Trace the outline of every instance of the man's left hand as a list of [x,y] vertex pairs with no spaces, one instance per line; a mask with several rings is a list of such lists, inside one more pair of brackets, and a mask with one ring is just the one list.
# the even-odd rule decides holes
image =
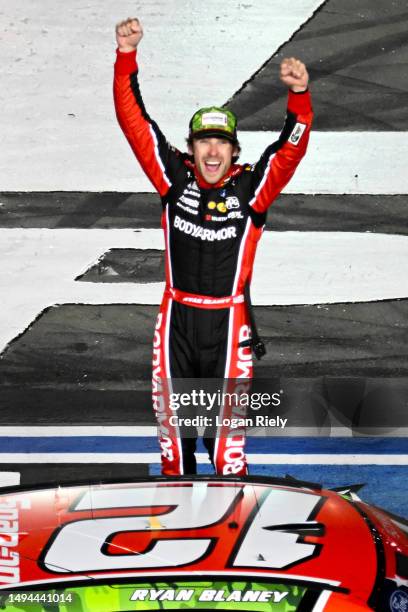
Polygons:
[[293,92],[301,92],[307,89],[309,80],[309,76],[305,64],[299,60],[293,57],[291,58],[285,58],[282,62],[280,68],[280,78],[284,84],[288,86]]

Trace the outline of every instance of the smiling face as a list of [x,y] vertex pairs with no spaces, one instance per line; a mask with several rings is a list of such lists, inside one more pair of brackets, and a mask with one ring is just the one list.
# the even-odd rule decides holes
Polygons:
[[232,163],[232,157],[238,154],[237,147],[228,140],[221,137],[204,137],[193,139],[192,148],[189,152],[193,155],[195,164],[198,170],[207,183],[212,184],[216,184],[228,171]]

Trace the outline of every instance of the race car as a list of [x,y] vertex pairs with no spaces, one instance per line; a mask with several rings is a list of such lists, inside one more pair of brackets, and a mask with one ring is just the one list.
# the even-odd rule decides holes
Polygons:
[[30,489],[16,487],[0,490],[0,609],[9,611],[98,612],[195,609],[229,611],[322,611],[333,612],[373,610],[391,612],[408,610],[408,542],[406,521],[361,501],[353,487],[342,490],[324,490],[319,485],[288,478],[194,476],[173,478],[153,477],[123,482],[111,482]]

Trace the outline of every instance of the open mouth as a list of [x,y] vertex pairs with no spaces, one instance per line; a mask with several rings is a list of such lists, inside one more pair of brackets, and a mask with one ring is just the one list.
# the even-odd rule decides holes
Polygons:
[[220,168],[221,164],[221,162],[217,161],[205,161],[204,164],[207,172],[211,174],[213,174],[217,173]]

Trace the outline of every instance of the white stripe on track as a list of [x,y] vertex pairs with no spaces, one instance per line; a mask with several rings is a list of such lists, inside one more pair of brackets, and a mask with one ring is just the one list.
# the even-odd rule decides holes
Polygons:
[[99,437],[103,436],[114,437],[152,437],[156,439],[157,435],[157,426],[58,426],[8,426],[0,427],[0,437],[28,437]]
[[[309,146],[305,156],[283,193],[328,194],[406,194],[408,190],[408,175],[406,171],[406,160],[408,156],[408,141],[406,132],[314,132],[312,128]],[[240,132],[240,142],[243,150],[242,159],[251,163],[255,162],[264,148],[277,139],[279,134],[270,132],[260,131],[258,132]]]
[[14,486],[20,484],[20,479],[21,477],[20,472],[4,472],[0,471],[0,487]]
[[[100,144],[98,154],[98,142],[89,138],[89,128],[86,132],[87,141],[80,145],[78,140],[72,144],[72,163],[68,160],[70,171],[66,173],[67,157],[66,147],[49,142],[46,146],[38,146],[38,154],[34,157],[31,150],[21,158],[21,148],[12,155],[8,151],[18,139],[24,142],[23,130],[13,120],[9,126],[3,124],[5,145],[1,149],[9,153],[0,162],[2,173],[2,191],[71,191],[74,184],[77,191],[154,192],[154,188],[122,141],[119,130],[113,123],[97,137],[110,142],[109,152]],[[408,141],[407,132],[316,132],[312,129],[310,143],[306,154],[295,174],[285,189],[283,193],[326,194],[406,194],[408,190],[408,178],[405,161],[408,157]],[[240,159],[247,163],[253,163],[258,160],[266,146],[277,140],[278,134],[266,131],[240,132],[239,137],[243,152]],[[185,119],[178,124],[173,121],[169,124],[161,122],[161,126],[172,143],[185,151],[186,124]],[[64,135],[72,141],[73,127],[68,126],[70,133],[58,130],[60,136],[58,141],[66,142]],[[86,156],[82,163],[73,158],[79,154]],[[282,121],[285,113],[285,104],[282,100]],[[42,171],[48,164],[51,169],[47,172]],[[189,115],[195,109],[190,106]],[[45,132],[38,130],[42,138]],[[112,112],[110,106],[105,114]],[[17,158],[21,166],[15,163]]]
[[[247,454],[248,464],[269,465],[280,465],[284,464],[299,465],[408,465],[408,455],[398,454],[389,455],[373,454]],[[160,453],[0,453],[0,464],[27,463],[105,463],[109,464],[118,463],[141,464],[160,463]],[[204,453],[196,453],[197,462],[201,464],[209,463],[208,455]]]
[[[0,128],[3,145],[0,149],[2,191],[70,191],[152,191],[152,186],[140,169],[115,120],[111,91],[112,67],[115,49],[112,33],[120,15],[130,13],[135,3],[128,0],[119,6],[117,0],[106,0],[99,3],[70,0],[64,13],[54,10],[54,2],[28,2],[24,0],[2,0],[1,7],[7,15],[7,30],[0,40],[2,91],[8,93],[3,95]],[[173,11],[171,18],[167,20],[169,1],[143,2],[142,18],[148,29],[139,58],[142,93],[149,114],[157,120],[171,144],[185,148],[189,119],[197,108],[223,103],[249,79],[312,15],[324,0],[277,0],[270,2],[255,0],[245,3],[228,1],[222,11],[220,0],[206,0],[204,9],[199,9],[197,0],[176,3],[183,9]],[[87,36],[87,24],[91,22],[101,36],[90,42],[86,70],[82,70],[83,50],[77,42]],[[34,51],[19,63],[22,44]],[[281,114],[283,121],[286,103],[282,99]],[[56,92],[50,95],[50,81],[54,83]],[[58,48],[59,52],[49,55],[48,48]],[[95,91],[97,91],[97,109],[95,113]],[[206,60],[210,46],[211,62]],[[245,47],[237,62],[237,53]],[[20,23],[22,12],[26,21]],[[401,150],[397,157],[405,157]]]

